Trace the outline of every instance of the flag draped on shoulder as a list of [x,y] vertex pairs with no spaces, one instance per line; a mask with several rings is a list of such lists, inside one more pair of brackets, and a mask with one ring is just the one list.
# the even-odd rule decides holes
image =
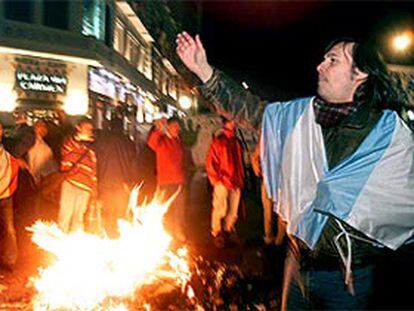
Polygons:
[[335,217],[345,222],[374,240],[392,249],[396,249],[414,237],[414,170],[414,138],[412,133],[395,112],[385,110],[381,118],[355,152],[331,169],[328,169],[327,160],[321,127],[316,123],[312,102],[314,98],[304,98],[296,100],[271,104],[265,110],[262,126],[261,159],[265,185],[269,196],[276,202],[276,211],[287,223],[287,232],[303,240],[311,249],[316,245],[329,215]]

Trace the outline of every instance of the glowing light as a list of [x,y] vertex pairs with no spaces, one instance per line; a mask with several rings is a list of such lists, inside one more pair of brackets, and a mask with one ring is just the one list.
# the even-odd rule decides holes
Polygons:
[[410,121],[413,121],[414,119],[414,112],[412,110],[408,110],[407,113],[407,115]]
[[406,50],[410,46],[412,42],[412,38],[410,34],[408,33],[403,33],[405,34],[401,34],[394,37],[393,41],[393,45],[396,50],[402,52]]
[[192,104],[192,100],[189,96],[185,95],[180,95],[179,100],[179,104],[181,108],[186,110],[190,108],[191,108]]
[[[54,263],[45,269],[39,271],[39,276],[32,280],[37,293],[33,300],[34,310],[128,310],[121,300],[130,298],[145,285],[154,283],[158,281],[166,281],[170,284],[174,284],[190,297],[195,294],[188,284],[191,274],[187,261],[187,250],[183,247],[174,252],[169,248],[172,238],[163,228],[163,217],[175,196],[161,203],[158,195],[151,203],[136,206],[138,189],[132,191],[129,203],[132,215],[131,221],[119,220],[118,225],[120,235],[119,239],[112,239],[80,231],[69,233],[62,232],[56,224],[47,224],[40,221],[36,222],[29,230],[33,232],[32,240],[42,248],[54,255],[56,259]],[[143,308],[150,309],[145,301],[139,301]]]
[[2,97],[0,101],[0,111],[8,112],[12,112],[16,107],[17,105],[17,101],[16,103],[17,98],[15,93],[13,90],[13,86],[9,84],[2,84],[4,83],[0,84],[0,93]]
[[70,115],[83,115],[87,113],[88,111],[88,97],[86,93],[82,91],[78,90],[72,90],[70,91],[69,91],[65,102],[63,107],[66,113]]

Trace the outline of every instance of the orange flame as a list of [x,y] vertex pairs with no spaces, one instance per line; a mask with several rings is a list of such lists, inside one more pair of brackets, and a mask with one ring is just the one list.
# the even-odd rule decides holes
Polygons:
[[[47,268],[39,270],[39,275],[32,280],[37,292],[32,302],[35,310],[69,309],[74,310],[90,310],[104,307],[107,310],[127,310],[127,307],[115,301],[131,298],[143,285],[166,279],[180,287],[184,291],[191,276],[187,258],[187,249],[182,248],[175,252],[168,249],[173,238],[163,229],[163,217],[174,197],[163,203],[159,202],[158,196],[150,203],[137,208],[136,203],[139,187],[135,187],[131,193],[130,206],[133,213],[133,221],[118,220],[120,237],[114,240],[81,231],[66,233],[62,232],[56,224],[48,224],[38,221],[28,230],[33,232],[32,240],[42,248],[55,256],[55,262]],[[143,304],[144,309],[151,309],[149,304]]]

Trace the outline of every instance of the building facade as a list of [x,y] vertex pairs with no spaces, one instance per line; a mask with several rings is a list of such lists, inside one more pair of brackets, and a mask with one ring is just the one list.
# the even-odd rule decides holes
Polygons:
[[192,102],[196,102],[196,96],[188,92],[189,88],[168,57],[159,47],[136,12],[137,7],[132,1],[98,0],[81,0],[77,1],[63,0],[12,1],[4,0],[0,4],[0,89],[2,96],[0,107],[2,121],[7,123],[8,114],[16,110],[26,110],[35,118],[53,118],[56,110],[61,108],[69,115],[92,115],[98,128],[115,113],[121,114],[124,119],[126,129],[141,124],[150,124],[153,120],[164,114],[187,114],[178,104],[180,97],[188,94]]

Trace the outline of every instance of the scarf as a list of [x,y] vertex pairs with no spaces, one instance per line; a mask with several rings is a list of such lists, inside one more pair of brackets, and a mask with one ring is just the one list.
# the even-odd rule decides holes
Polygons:
[[332,103],[327,102],[320,98],[321,97],[316,97],[314,101],[314,107],[316,122],[324,128],[333,126],[339,123],[352,114],[356,113],[361,105],[360,102]]

